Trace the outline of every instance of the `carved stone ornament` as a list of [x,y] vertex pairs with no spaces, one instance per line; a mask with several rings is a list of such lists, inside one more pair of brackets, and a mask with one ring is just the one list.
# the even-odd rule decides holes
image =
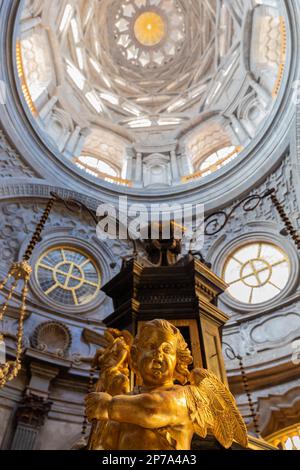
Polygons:
[[12,148],[7,139],[3,131],[0,128],[0,178],[23,177],[31,178],[37,176],[33,170],[25,163],[15,149]]
[[259,399],[260,419],[263,436],[268,436],[294,424],[299,424],[300,408],[300,388],[298,386],[287,391],[286,393],[277,395],[273,394],[267,396]]
[[18,424],[22,424],[31,427],[35,429],[42,427],[46,418],[51,407],[51,402],[47,401],[42,397],[31,394],[24,397],[18,408],[17,412],[16,417]]
[[69,349],[71,344],[72,340],[71,334],[69,330],[63,323],[52,321],[40,324],[35,330],[32,336],[31,341],[33,347],[41,351],[49,353],[55,355],[59,357],[64,357]]

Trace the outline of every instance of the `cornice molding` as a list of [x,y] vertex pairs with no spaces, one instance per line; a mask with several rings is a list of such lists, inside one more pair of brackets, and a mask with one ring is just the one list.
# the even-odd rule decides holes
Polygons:
[[279,395],[272,394],[266,397],[258,398],[258,406],[260,413],[260,426],[264,436],[269,436],[280,430],[295,424],[299,424],[300,420],[300,385],[299,387],[293,388],[284,394],[277,394]]
[[[279,359],[261,363],[258,365],[250,367],[245,367],[248,379],[249,387],[252,391],[255,390],[259,395],[259,390],[269,388],[271,384],[276,384],[276,385],[294,380],[299,378],[299,365],[294,364],[291,360],[291,356],[287,356]],[[238,395],[246,393],[245,392],[239,368],[228,372],[228,380],[230,388],[233,394]]]

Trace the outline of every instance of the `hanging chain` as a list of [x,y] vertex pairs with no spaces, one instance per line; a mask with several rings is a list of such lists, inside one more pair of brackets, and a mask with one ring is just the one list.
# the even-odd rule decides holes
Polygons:
[[[11,299],[16,288],[18,283],[18,279],[15,279],[15,280],[10,288],[10,289],[7,295],[5,302],[2,307],[0,313],[0,321],[2,321],[3,317],[5,314],[8,307],[9,302]],[[9,278],[11,277],[11,273],[8,277]]]
[[18,284],[19,280],[23,280],[24,284],[22,291],[22,296],[18,328],[17,336],[16,357],[14,361],[8,361],[0,367],[0,387],[2,387],[9,381],[13,380],[18,374],[21,368],[21,362],[23,334],[24,319],[26,312],[26,300],[28,292],[28,285],[31,273],[31,269],[27,262],[22,262],[20,263],[15,263],[12,267],[10,273],[10,277],[14,277],[15,280],[7,296],[7,299],[0,313],[0,318],[2,319],[8,305],[8,303],[12,296]]
[[251,418],[252,418],[255,431],[258,437],[260,437],[260,429],[256,410],[252,400],[252,397],[249,385],[248,379],[243,360],[242,356],[236,354],[231,345],[227,343],[223,342],[223,346],[225,346],[224,353],[229,360],[234,360],[234,359],[238,360],[242,378],[244,390],[246,394],[251,414]]
[[48,202],[43,214],[30,241],[28,246],[23,257],[23,261],[29,261],[32,255],[32,253],[37,243],[39,243],[41,239],[41,234],[48,219],[51,211],[56,200],[53,196]]
[[279,201],[276,194],[275,190],[274,189],[270,197],[281,219],[284,223],[286,229],[288,233],[292,238],[296,245],[299,250],[300,248],[300,236],[299,236],[290,219],[286,213],[284,208],[282,204]]
[[238,356],[235,357],[238,359],[241,372],[245,392],[247,396],[248,402],[255,431],[258,437],[260,436],[260,429],[259,425],[256,411],[252,400],[252,396],[250,391],[248,379],[245,369],[242,357],[238,355]]
[[29,276],[25,280],[22,292],[22,301],[20,313],[20,316],[18,332],[17,345],[16,357],[16,361],[19,367],[20,369],[21,367],[21,357],[23,349],[22,347],[24,322],[25,317],[26,313],[26,299],[28,294],[28,290]]
[[[16,353],[14,361],[8,361],[4,364],[0,365],[0,388],[6,385],[7,382],[13,380],[18,374],[21,368],[21,359],[23,348],[23,339],[24,321],[26,313],[26,301],[28,293],[28,285],[32,271],[29,261],[36,245],[41,239],[41,234],[48,219],[52,208],[56,199],[52,197],[48,202],[46,207],[23,256],[22,261],[15,263],[13,263],[7,276],[0,284],[0,293],[4,289],[11,278],[14,278],[13,282],[5,296],[5,300],[0,311],[0,320],[1,322],[8,308],[9,303],[13,296],[20,281],[23,281],[23,286],[21,296],[21,303],[19,315],[18,329],[16,339]],[[0,334],[0,340],[3,341],[3,334]]]
[[[7,276],[0,282],[0,291],[2,291],[5,286],[10,278],[11,277],[11,273],[9,272]],[[0,319],[1,321],[1,317]]]

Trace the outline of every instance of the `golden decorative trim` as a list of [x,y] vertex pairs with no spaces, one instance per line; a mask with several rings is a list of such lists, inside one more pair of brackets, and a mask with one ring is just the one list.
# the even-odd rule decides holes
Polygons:
[[250,450],[259,451],[269,451],[278,450],[278,449],[264,439],[255,437],[251,435],[248,435],[249,443],[249,448]]
[[284,76],[285,66],[287,47],[287,34],[285,22],[284,17],[280,16],[280,27],[281,41],[280,60],[278,73],[277,77],[272,93],[272,97],[274,98],[278,95],[283,77]]
[[189,181],[196,180],[202,177],[209,171],[213,172],[217,170],[218,170],[218,166],[221,165],[237,153],[240,153],[243,149],[243,147],[239,146],[236,147],[236,148],[225,157],[219,160],[218,161],[218,162],[203,170],[198,171],[191,175],[187,175],[182,177],[181,180],[182,183],[188,183]]
[[16,63],[18,74],[20,81],[24,97],[27,104],[30,110],[34,117],[38,117],[38,113],[34,103],[32,99],[31,95],[24,73],[21,45],[20,41],[17,41],[16,46]]
[[[284,429],[280,430],[265,438],[266,441],[272,445],[273,445],[278,448],[279,447],[283,449],[287,450],[286,445],[287,441],[290,439],[293,446],[293,450],[300,450],[300,422],[299,424],[293,425]],[[294,436],[295,437],[299,438],[299,448],[293,441]]]
[[131,180],[121,178],[121,177],[109,175],[105,173],[98,170],[98,169],[91,166],[86,163],[82,162],[79,158],[74,158],[73,162],[80,168],[83,169],[88,172],[92,172],[96,177],[112,183],[129,187],[132,187],[133,183]]

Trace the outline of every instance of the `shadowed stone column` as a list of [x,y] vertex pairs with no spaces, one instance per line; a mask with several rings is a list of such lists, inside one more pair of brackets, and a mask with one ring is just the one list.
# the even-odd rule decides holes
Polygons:
[[11,446],[11,450],[34,450],[36,446],[37,437],[44,424],[46,418],[51,407],[51,402],[47,401],[44,397],[31,394],[24,397],[18,408],[16,415],[17,426],[15,432]]
[[173,180],[174,183],[178,183],[180,179],[179,177],[179,173],[178,164],[176,153],[175,151],[171,151],[171,164]]
[[50,383],[58,375],[59,369],[36,362],[30,363],[31,378],[29,384],[25,390],[23,398],[17,409],[15,417],[15,430],[10,447],[13,450],[33,450],[37,449],[37,438],[44,424],[50,410],[52,403],[48,400]]
[[136,155],[136,159],[135,178],[135,187],[142,187],[143,185],[143,168],[142,153],[138,152]]

